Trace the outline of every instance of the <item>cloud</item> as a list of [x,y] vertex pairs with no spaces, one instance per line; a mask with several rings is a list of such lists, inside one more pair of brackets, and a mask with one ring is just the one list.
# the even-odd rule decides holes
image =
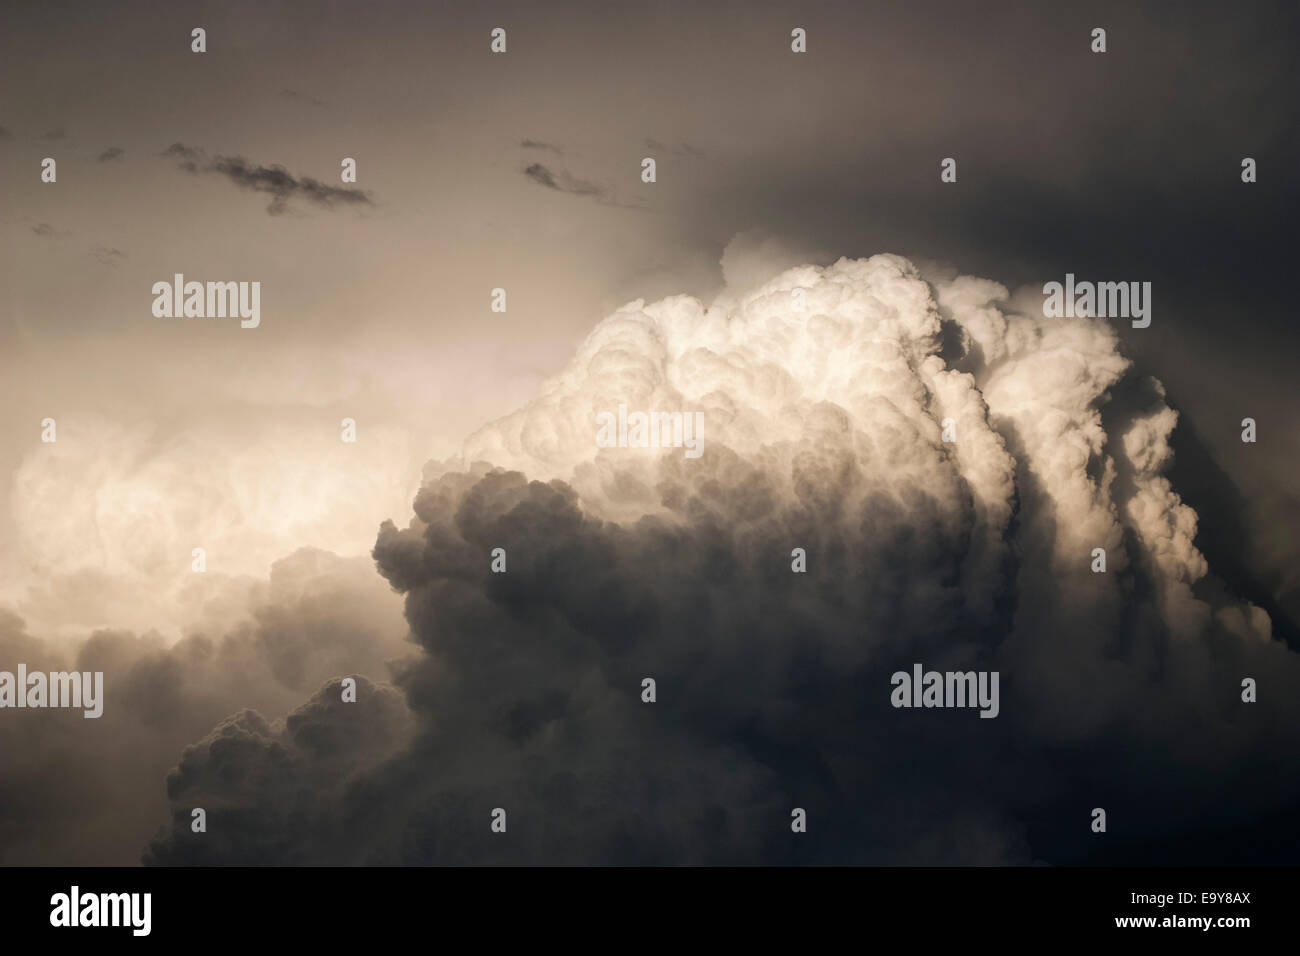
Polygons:
[[524,175],[530,180],[548,188],[581,196],[592,196],[603,198],[607,192],[601,187],[571,175],[566,171],[560,171],[557,175],[541,163],[533,163],[524,168]]
[[[0,607],[0,669],[13,670],[20,661],[31,669],[103,671],[104,715],[89,721],[77,710],[5,710],[0,725],[0,747],[5,755],[5,773],[0,776],[0,865],[132,865],[167,812],[166,775],[186,745],[211,733],[230,715],[249,707],[288,723],[304,747],[342,747],[347,761],[364,766],[364,756],[348,751],[310,707],[299,706],[304,695],[337,685],[343,675],[386,675],[386,662],[403,654],[401,613],[384,582],[368,570],[365,558],[344,559],[320,550],[303,549],[277,562],[220,631],[195,630],[171,647],[157,634],[104,629],[72,642],[45,640],[31,633],[20,616]],[[367,695],[394,695],[384,684],[359,678],[358,711],[366,711]],[[391,720],[392,741],[368,740],[364,746],[377,752],[401,738]]]
[[268,193],[273,197],[267,211],[274,215],[284,212],[290,199],[299,198],[330,209],[336,204],[353,205],[373,205],[366,192],[354,187],[333,187],[307,177],[294,178],[281,166],[268,167],[250,164],[241,157],[217,157],[212,169],[240,187],[248,190]]
[[562,154],[562,150],[559,146],[546,142],[529,139],[525,139],[519,144],[521,148],[548,151],[558,154]]
[[[167,777],[167,792],[174,805],[171,831],[154,841],[145,857],[146,864],[222,865],[231,841],[243,848],[259,845],[262,849],[248,861],[269,865],[307,865],[339,858],[338,848],[315,842],[328,832],[339,845],[349,843],[352,823],[348,803],[357,801],[355,782],[406,742],[412,721],[403,696],[391,687],[356,677],[356,701],[344,703],[341,680],[329,681],[308,702],[274,724],[253,710],[244,710],[222,721],[204,740],[187,748],[178,766]],[[192,833],[190,807],[204,806],[215,841]],[[367,863],[367,845],[357,844],[352,863]]]
[[567,170],[562,170],[557,173],[540,163],[532,163],[524,168],[523,175],[533,182],[550,189],[577,196],[590,196],[602,204],[637,209],[642,208],[639,203],[630,203],[618,201],[607,188],[571,175]]
[[770,277],[802,263],[822,261],[829,262],[834,258],[830,253],[770,233],[760,228],[735,234],[723,250],[720,264],[725,285],[732,290],[746,290],[761,285]]
[[203,150],[192,147],[187,147],[177,142],[172,144],[159,155],[171,157],[176,161],[181,168],[188,172],[195,173],[199,171],[199,164],[204,158]]
[[7,141],[12,139],[12,132],[8,129],[6,127],[0,126],[0,141]]
[[124,156],[124,150],[119,147],[109,147],[102,152],[97,158],[97,162],[104,163],[115,161],[121,161]]
[[211,173],[220,175],[241,189],[269,194],[272,198],[266,212],[274,216],[286,213],[292,200],[300,199],[321,207],[331,209],[339,205],[368,206],[374,204],[367,192],[355,187],[335,187],[308,177],[293,177],[281,165],[265,166],[253,164],[242,157],[215,156],[210,161],[202,149],[185,146],[178,142],[168,147],[162,154],[174,159],[180,168],[191,173]]
[[[208,609],[225,605],[282,556],[305,544],[342,554],[365,554],[379,520],[404,510],[418,486],[419,438],[403,427],[372,422],[364,433],[366,453],[360,456],[333,431],[303,425],[303,421],[192,421],[178,434],[169,415],[139,411],[127,425],[86,409],[69,410],[58,418],[59,442],[28,448],[12,472],[13,517],[0,548],[1,603],[9,600],[41,636],[65,638],[102,626],[159,632],[172,640],[196,626],[216,627]],[[206,549],[207,571],[193,574],[190,556],[194,547]],[[102,262],[121,258],[105,253]],[[234,387],[248,401],[248,390]]]
[[[626,304],[599,324],[534,402],[471,436],[461,459],[430,465],[407,527],[385,521],[373,551],[381,575],[405,597],[405,616],[420,652],[393,673],[413,721],[411,743],[375,755],[352,741],[374,739],[362,710],[347,724],[327,693],[308,702],[330,744],[309,755],[291,730],[245,714],[186,753],[172,779],[173,823],[151,850],[153,862],[476,863],[835,863],[1224,862],[1250,845],[1271,859],[1293,860],[1300,828],[1283,813],[1300,795],[1300,769],[1288,758],[1300,741],[1300,665],[1257,607],[1206,586],[1213,575],[1195,545],[1196,517],[1167,479],[1175,416],[1158,384],[1135,372],[1110,325],[1093,319],[1049,320],[995,282],[967,276],[929,277],[898,256],[792,267],[706,304],[686,295]],[[1001,678],[1000,717],[985,721],[969,710],[901,710],[890,707],[890,675],[917,662],[938,670],[996,670]],[[598,446],[595,415],[623,403],[635,410],[702,411],[704,453]],[[184,809],[201,799],[245,824],[208,843],[191,840]],[[1269,690],[1254,704],[1240,702],[1240,679],[1266,675]],[[1091,807],[1107,807],[1112,826],[1103,846],[1089,829]],[[808,810],[809,833],[791,839],[790,808]],[[508,811],[508,838],[489,832],[492,807]],[[808,573],[790,573],[792,548],[806,549]],[[1107,548],[1107,573],[1091,572],[1092,548]],[[491,573],[491,550],[506,550],[507,573]],[[657,680],[657,703],[641,702],[643,678]]]
[[39,223],[32,226],[32,232],[40,237],[47,238],[57,236],[57,231],[49,223]]
[[47,131],[39,137],[40,140],[47,141],[59,141],[67,138],[67,131],[62,127],[57,127]]

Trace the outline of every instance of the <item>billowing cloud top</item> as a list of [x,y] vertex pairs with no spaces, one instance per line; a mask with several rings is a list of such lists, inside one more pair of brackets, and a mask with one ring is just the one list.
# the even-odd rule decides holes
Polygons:
[[[966,277],[928,283],[907,259],[882,255],[788,270],[755,289],[722,298],[710,308],[690,296],[631,303],[596,326],[565,371],[548,383],[537,401],[476,433],[466,444],[465,457],[572,484],[589,512],[618,521],[681,509],[689,494],[665,495],[665,483],[700,492],[712,486],[751,489],[729,499],[735,509],[752,505],[757,488],[820,519],[849,514],[882,495],[900,503],[923,498],[947,527],[969,526],[971,559],[992,575],[1018,504],[1017,467],[1056,513],[1053,569],[1062,576],[1089,575],[1092,548],[1106,547],[1113,572],[1127,567],[1123,530],[1130,527],[1158,575],[1168,612],[1189,628],[1205,615],[1188,590],[1207,570],[1193,543],[1196,519],[1161,475],[1170,458],[1168,438],[1177,420],[1157,383],[1129,389],[1125,401],[1112,403],[1112,391],[1131,368],[1110,325],[1091,319],[1053,319],[1009,308],[1009,292],[997,283]],[[703,457],[690,463],[652,450],[598,447],[595,416],[621,405],[636,411],[703,412]],[[1269,636],[1266,614],[1253,608],[1233,620],[1262,637]]]
[[[296,755],[261,789],[226,781],[257,779],[269,748],[299,754],[301,744],[245,714],[190,749],[171,783],[176,823],[149,851],[160,862],[265,862],[265,820],[307,821],[283,836],[279,859],[312,862],[736,863],[757,862],[995,863],[1092,859],[1090,808],[1111,813],[1107,859],[1223,861],[1252,825],[1283,833],[1268,810],[1300,795],[1296,763],[1300,668],[1259,609],[1206,586],[1207,564],[1194,545],[1196,518],[1164,477],[1176,418],[1158,384],[1135,374],[1105,322],[1046,319],[993,282],[965,277],[927,281],[908,260],[889,255],[786,270],[753,290],[727,293],[708,308],[689,296],[629,304],[601,322],[535,402],[471,436],[463,461],[430,464],[408,528],[384,522],[373,553],[380,571],[406,598],[406,617],[419,653],[394,669],[413,728],[375,752],[392,707],[337,707],[331,734],[364,734],[365,762],[340,743],[329,773],[348,783],[324,797],[315,782],[321,755]],[[917,662],[938,670],[990,670],[1001,674],[1000,716],[891,708],[891,673]],[[601,447],[596,416],[617,409],[703,413],[703,455],[688,459],[680,448]],[[184,827],[184,807],[211,806],[225,842],[196,844]],[[1241,679],[1267,675],[1270,690],[1254,704],[1241,700]],[[818,825],[791,841],[790,808],[803,807]],[[1270,767],[1269,789],[1224,786]],[[490,812],[509,813],[508,835],[490,831]],[[805,549],[807,572],[792,573],[793,549]],[[505,573],[491,571],[494,549],[505,549]],[[1094,548],[1106,549],[1106,572],[1094,572]],[[655,703],[641,700],[646,677],[656,681]],[[1208,835],[1193,846],[1181,836],[1197,827]]]

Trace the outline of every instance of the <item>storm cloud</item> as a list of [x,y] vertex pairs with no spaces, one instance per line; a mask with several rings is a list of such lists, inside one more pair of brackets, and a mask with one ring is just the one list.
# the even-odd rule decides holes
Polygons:
[[[790,51],[791,5],[659,3],[654,17],[581,0],[540,16],[533,4],[500,5],[512,51],[497,57],[433,5],[393,3],[362,29],[343,7],[306,21],[289,6],[247,3],[207,57],[150,4],[115,4],[116,33],[43,4],[11,5],[0,41],[0,77],[23,94],[1,122],[7,267],[0,270],[6,505],[0,509],[0,667],[104,663],[108,702],[100,721],[60,711],[0,710],[0,860],[26,863],[343,862],[1297,862],[1295,652],[1300,651],[1300,516],[1290,214],[1296,204],[1295,3],[1167,5],[1108,1],[1090,7],[895,3],[801,6],[809,54]],[[149,320],[145,289],[176,274],[263,281],[280,317],[253,337]],[[1151,281],[1156,305],[1151,327],[1042,320],[1040,284],[1066,275]],[[1000,671],[1001,713],[891,708],[889,675],[914,664]],[[595,417],[619,407],[701,414],[703,455],[597,445]],[[371,202],[317,201],[248,157],[272,157],[338,185],[339,158],[361,152]],[[163,162],[94,163],[103,142],[137,157],[158,153],[160,120],[180,139]],[[265,576],[271,563],[305,544],[360,560],[294,559]],[[487,290],[509,288],[510,312],[487,313]],[[197,805],[210,810],[206,844],[188,826]],[[36,176],[47,152],[59,160],[58,186]],[[509,834],[489,832],[491,808],[509,810]],[[790,833],[791,808],[809,810],[809,832]],[[358,703],[340,700],[342,676],[358,677]],[[643,156],[656,157],[658,182],[638,182]],[[1258,444],[1239,440],[1243,416],[1259,422]],[[1109,833],[1089,831],[1095,806],[1109,811]],[[291,221],[294,210],[366,211]],[[358,443],[338,441],[344,416],[358,423]],[[1241,701],[1243,678],[1258,679],[1259,703]],[[1108,53],[1091,52],[1093,27],[1108,30]],[[621,216],[614,195],[656,216]],[[192,573],[193,547],[207,549],[208,572]],[[45,418],[58,418],[58,443],[41,440]],[[488,571],[499,546],[510,570]]]
[[[304,697],[342,676],[370,674],[382,693],[387,661],[406,653],[400,614],[384,582],[368,571],[365,559],[346,559],[318,550],[304,549],[277,562],[242,607],[227,609],[229,623],[223,631],[194,630],[173,644],[159,634],[101,629],[78,641],[47,640],[32,634],[20,616],[0,608],[0,666],[11,671],[21,662],[33,670],[99,671],[104,674],[103,716],[87,721],[79,710],[5,710],[0,726],[0,753],[4,753],[4,771],[0,776],[0,865],[125,865],[138,862],[143,847],[156,832],[167,807],[166,777],[187,744],[200,739],[242,708],[257,708],[268,725],[297,712]],[[301,735],[324,741],[318,733],[292,718]]]
[[[355,754],[349,733],[370,740],[394,709],[342,711],[325,697],[306,703],[335,737],[335,780],[322,807],[296,813],[319,770],[292,733],[245,714],[188,750],[171,781],[175,825],[149,851],[156,862],[876,863],[967,864],[1106,861],[1228,862],[1267,825],[1276,859],[1294,854],[1296,830],[1279,812],[1299,794],[1300,667],[1261,609],[1227,592],[1195,545],[1196,518],[1167,479],[1176,416],[1158,383],[1134,370],[1110,325],[1095,319],[1048,320],[995,281],[926,275],[896,255],[791,269],[706,305],[688,296],[628,304],[600,323],[535,402],[473,435],[461,460],[430,465],[407,528],[385,522],[373,551],[380,573],[406,597],[406,618],[421,652],[393,672],[414,723],[412,742]],[[1004,697],[995,721],[960,710],[896,710],[889,705],[890,675],[917,662],[938,670],[998,670]],[[704,411],[704,455],[691,461],[677,449],[599,448],[594,414],[622,402],[633,408]],[[221,841],[190,839],[185,806],[226,807]],[[1089,832],[1089,812],[1100,805],[1111,817],[1105,845]],[[268,852],[266,817],[295,821]],[[1242,703],[1241,679],[1264,677],[1259,703]],[[791,808],[808,810],[809,833],[792,840]],[[508,811],[508,836],[488,829],[495,807]],[[791,573],[791,549],[807,552],[808,573]],[[1094,547],[1107,549],[1107,573],[1090,570]],[[505,549],[508,571],[490,571],[493,549]],[[643,679],[655,679],[657,702],[642,702]]]

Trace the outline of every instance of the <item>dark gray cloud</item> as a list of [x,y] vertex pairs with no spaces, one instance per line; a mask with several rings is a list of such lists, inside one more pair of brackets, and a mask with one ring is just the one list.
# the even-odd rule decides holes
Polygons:
[[159,155],[167,156],[173,158],[181,168],[188,172],[195,173],[199,172],[199,164],[204,158],[203,150],[192,147],[187,147],[177,142],[172,144]]
[[109,147],[102,152],[97,158],[97,162],[104,163],[122,160],[125,154],[124,150],[119,147]]
[[553,171],[542,163],[532,163],[523,168],[523,175],[531,181],[546,188],[581,197],[591,197],[601,204],[631,209],[640,209],[644,207],[638,202],[622,202],[608,188],[570,174],[567,170]]
[[309,177],[294,177],[279,165],[269,167],[251,164],[241,157],[217,157],[211,167],[212,171],[222,175],[241,188],[269,194],[273,197],[267,211],[273,215],[285,212],[291,199],[300,199],[330,209],[336,205],[373,205],[365,190],[354,187],[339,187],[327,185]]
[[[307,705],[336,737],[328,775],[288,732],[247,714],[187,751],[171,781],[174,826],[150,851],[160,863],[828,863],[941,864],[1228,861],[1249,843],[1262,858],[1293,860],[1300,827],[1273,812],[1300,797],[1300,768],[1286,758],[1300,737],[1300,665],[1285,649],[1217,633],[1207,642],[1178,640],[1136,578],[1127,607],[1091,607],[1043,570],[1053,537],[1049,509],[1025,474],[1017,558],[1002,578],[967,574],[971,530],[920,491],[910,500],[853,495],[858,476],[811,440],[796,477],[803,500],[786,504],[764,476],[714,444],[718,467],[696,481],[665,465],[658,489],[675,514],[619,528],[591,516],[570,487],[484,467],[440,477],[421,490],[409,529],[384,524],[373,552],[381,573],[406,596],[406,615],[422,653],[395,673],[415,724],[412,744],[359,754],[350,735],[371,739],[368,714],[351,724],[326,691]],[[1002,673],[1002,715],[982,721],[971,711],[896,711],[889,706],[889,674],[917,660],[937,669],[995,668]],[[221,841],[191,839],[185,807],[204,804],[226,808]],[[1240,675],[1267,675],[1268,694],[1252,706],[1239,700]],[[1087,829],[1092,806],[1107,807],[1111,822],[1104,846]],[[797,805],[809,812],[809,833],[792,840],[788,813]],[[791,543],[808,548],[810,573],[789,573]],[[506,808],[509,836],[491,834],[488,814]],[[493,547],[507,548],[508,573],[488,571]],[[657,679],[658,703],[640,702],[643,677]],[[386,703],[380,725],[396,718]]]
[[47,131],[39,137],[40,140],[47,141],[60,141],[67,138],[67,131],[62,127],[57,127]]
[[[368,562],[305,549],[275,563],[265,595],[223,634],[193,633],[169,648],[159,635],[102,630],[67,648],[29,634],[20,616],[0,608],[0,669],[12,670],[20,661],[33,670],[96,670],[104,672],[104,716],[91,721],[72,710],[5,710],[0,725],[0,752],[5,753],[5,772],[0,775],[0,865],[58,864],[129,865],[135,862],[167,811],[166,777],[184,748],[242,708],[256,708],[274,721],[299,708],[304,696],[344,675],[386,676],[388,660],[404,653],[401,629],[392,629],[391,597],[385,583],[367,570]],[[326,747],[332,739],[309,720],[294,719],[290,725],[306,743]]]
[[54,237],[58,232],[48,223],[38,223],[31,227],[33,233],[44,238]]
[[541,163],[532,163],[525,167],[523,174],[532,181],[547,188],[580,196],[592,196],[603,199],[608,193],[605,189],[593,183],[574,177],[563,169],[557,174]]
[[520,148],[548,151],[558,154],[562,154],[562,149],[558,146],[547,142],[530,139],[524,139],[520,144]]
[[161,154],[173,158],[181,169],[194,174],[207,173],[220,175],[241,189],[268,194],[272,197],[266,211],[273,216],[286,213],[292,200],[301,200],[328,209],[341,205],[364,206],[374,205],[368,193],[356,187],[338,187],[326,184],[309,177],[295,177],[280,165],[264,166],[251,163],[242,157],[215,156],[209,160],[204,150],[176,142]]
[[[268,865],[305,864],[340,856],[312,842],[328,833],[331,844],[355,846],[352,863],[367,863],[367,845],[353,842],[348,802],[355,799],[356,780],[406,743],[411,721],[404,697],[390,686],[376,685],[362,676],[356,679],[356,701],[344,702],[342,680],[326,682],[310,700],[283,719],[272,724],[254,710],[243,710],[224,720],[201,742],[186,748],[178,766],[167,775],[167,792],[174,805],[171,829],[152,844],[144,860],[149,865],[227,863],[232,837],[246,851],[255,833],[262,851],[248,862]],[[195,806],[206,809],[208,832],[196,835],[190,828]]]

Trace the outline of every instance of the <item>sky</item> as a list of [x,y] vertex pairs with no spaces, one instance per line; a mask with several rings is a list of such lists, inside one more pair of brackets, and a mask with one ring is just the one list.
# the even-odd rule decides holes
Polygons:
[[[0,670],[20,660],[109,660],[106,727],[52,713],[0,713],[17,772],[0,789],[0,862],[204,861],[329,862],[338,827],[364,834],[348,862],[729,862],[1067,862],[1173,858],[1191,824],[1136,795],[1202,793],[1208,860],[1295,851],[1270,814],[1296,796],[1294,773],[1238,807],[1222,801],[1296,744],[1276,697],[1229,721],[1245,658],[1295,682],[1300,565],[1291,237],[1296,11],[1288,4],[1092,4],[596,3],[0,4],[0,636]],[[871,675],[911,663],[910,651],[1003,667],[1015,707],[996,721],[898,727]],[[599,452],[582,429],[622,398],[706,411],[702,463]],[[1151,327],[1096,320],[1070,332],[1041,324],[1041,286],[1065,277],[1153,283]],[[155,317],[151,287],[179,273],[196,280],[261,282],[261,324]],[[1146,827],[1099,852],[1059,821],[1082,779],[1104,772]],[[478,844],[478,805],[558,806],[591,800],[588,840],[523,825],[512,850]],[[213,742],[230,738],[296,753],[295,777],[227,794],[210,763]],[[1126,553],[1131,575],[1103,602],[1062,568],[1070,526]],[[798,782],[835,821],[796,851],[753,835],[797,798]],[[186,836],[194,796],[267,814],[252,830],[198,844]],[[95,760],[110,726],[131,772],[100,759],[83,784],[103,815],[74,823],[60,765]],[[800,599],[784,575],[795,535],[818,540],[836,573]],[[951,461],[927,423],[946,400],[986,443]],[[650,667],[663,669],[662,726],[620,708]],[[1181,713],[1203,704],[1212,754],[1185,754],[1169,737]],[[365,737],[346,737],[336,681],[364,674]],[[303,783],[338,790],[322,820],[283,830]],[[826,326],[808,333],[785,299],[799,282],[825,296]],[[502,578],[483,578],[494,534],[536,543]],[[957,800],[946,793],[977,758],[998,769],[997,782]],[[933,745],[954,775],[925,776],[905,765],[907,746]],[[635,758],[662,774],[662,793],[627,789]],[[1063,672],[1084,675],[1072,710],[1058,700]],[[933,812],[933,830],[897,817],[908,800]],[[1077,626],[1064,627],[1049,594],[1077,600]],[[779,553],[780,588],[751,553]],[[807,30],[807,53],[790,52],[792,28]],[[1242,157],[1257,160],[1258,182],[1241,182]],[[490,52],[493,27],[507,30],[507,52]],[[1257,421],[1258,442],[1240,441],[1242,418]],[[1107,29],[1107,52],[1090,51],[1093,28]],[[957,182],[940,181],[943,158],[957,159]],[[339,179],[343,158],[356,159],[356,184]],[[339,441],[343,418],[356,420],[357,442]],[[925,455],[887,439],[900,427]],[[475,465],[518,470],[532,486]],[[921,586],[937,578],[953,607]],[[108,824],[131,805],[131,828]]]

